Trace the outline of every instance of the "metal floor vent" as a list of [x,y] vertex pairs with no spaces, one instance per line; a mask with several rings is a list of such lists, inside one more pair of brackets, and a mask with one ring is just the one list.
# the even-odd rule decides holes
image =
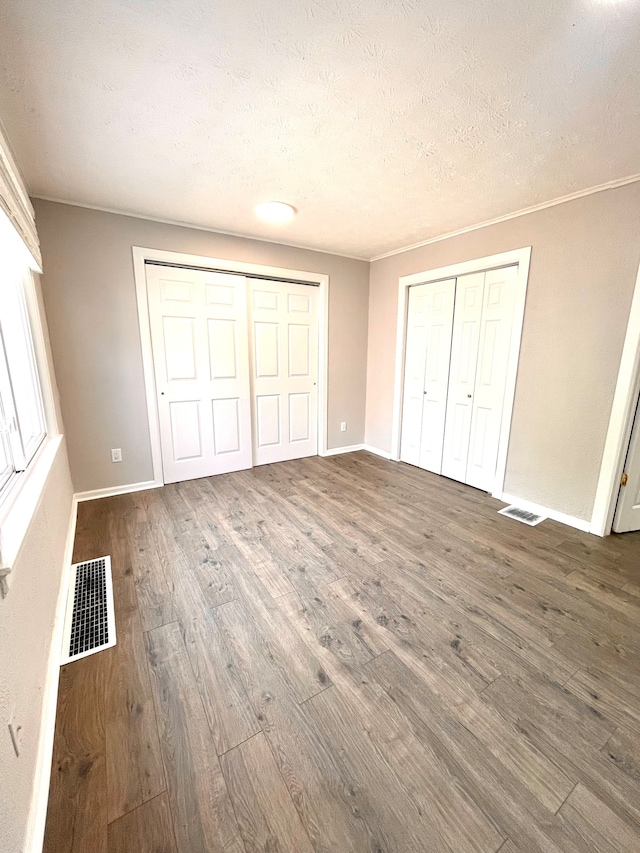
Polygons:
[[514,505],[510,505],[498,511],[498,513],[514,519],[530,526],[534,526],[547,519],[546,516],[540,515],[528,510],[523,509]]
[[116,640],[111,565],[109,556],[99,558],[72,565],[63,638],[62,664],[79,659],[104,649],[115,645]]

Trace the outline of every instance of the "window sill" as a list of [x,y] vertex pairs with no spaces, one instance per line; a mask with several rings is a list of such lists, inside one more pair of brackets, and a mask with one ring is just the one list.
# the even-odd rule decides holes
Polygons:
[[30,525],[37,511],[52,467],[62,442],[62,436],[58,435],[46,438],[25,472],[17,478],[0,506],[0,594],[7,595],[10,574]]

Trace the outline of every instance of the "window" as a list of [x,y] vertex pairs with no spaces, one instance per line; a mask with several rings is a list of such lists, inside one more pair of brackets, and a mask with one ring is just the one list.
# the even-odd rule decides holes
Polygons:
[[0,504],[6,496],[20,473],[25,471],[46,436],[46,422],[27,305],[26,292],[32,285],[29,255],[22,241],[3,212],[0,216]]

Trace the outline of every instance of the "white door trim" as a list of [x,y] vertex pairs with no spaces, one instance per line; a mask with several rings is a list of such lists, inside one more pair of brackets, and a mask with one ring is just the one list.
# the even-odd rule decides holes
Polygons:
[[328,417],[327,405],[328,395],[328,333],[329,275],[289,269],[169,251],[133,246],[132,250],[146,398],[153,467],[153,486],[163,486],[161,446],[150,327],[145,267],[145,261],[167,263],[179,266],[196,267],[222,272],[234,272],[242,274],[314,284],[319,286],[318,320],[319,324],[318,421],[318,455],[323,456],[327,455]]
[[399,462],[402,410],[408,293],[410,286],[516,264],[518,268],[514,301],[514,308],[511,343],[509,352],[502,420],[499,443],[495,485],[492,495],[500,500],[503,493],[509,440],[522,332],[531,254],[531,246],[401,277],[399,279],[393,416],[391,458]]
[[636,406],[640,389],[640,268],[639,266],[628,322],[601,465],[590,528],[590,532],[600,536],[605,536],[611,533],[622,473],[628,449]]

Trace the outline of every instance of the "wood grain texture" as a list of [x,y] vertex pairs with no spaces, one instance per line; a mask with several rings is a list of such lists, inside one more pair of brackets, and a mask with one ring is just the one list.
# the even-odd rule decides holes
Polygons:
[[258,732],[260,727],[252,707],[223,633],[218,612],[208,607],[199,585],[193,575],[187,575],[176,582],[174,593],[175,606],[186,650],[218,754],[225,752]]
[[640,733],[618,727],[602,748],[603,754],[617,766],[630,776],[636,783],[640,785]]
[[107,835],[108,842],[107,853],[165,853],[177,853],[167,793],[162,793],[110,824]]
[[362,453],[298,460],[80,505],[74,554],[77,559],[113,555],[119,643],[62,670],[45,853],[118,853],[126,849],[146,853],[425,853],[631,853],[640,847],[640,534],[597,539],[548,520],[532,529],[496,514],[501,504],[481,492],[426,472]]
[[496,757],[508,772],[523,782],[550,812],[555,813],[560,807],[575,784],[570,779],[529,741],[526,730],[518,724],[511,724],[479,699],[457,709],[458,716],[463,725]]
[[107,669],[105,656],[98,654],[67,665],[61,669],[58,698],[58,704],[44,849],[45,853],[83,853],[88,850],[107,853],[107,786],[105,752],[105,688]]
[[154,539],[148,523],[134,523],[130,529],[132,563],[139,609],[143,630],[147,631],[175,620],[175,612],[170,588],[164,575]]
[[560,818],[565,821],[584,850],[590,853],[632,853],[638,849],[638,835],[634,828],[628,824],[609,809],[590,791],[583,785],[578,783],[560,809]]
[[219,764],[213,740],[195,683],[181,634],[176,622],[153,630],[147,634],[148,654],[152,674],[153,690],[176,840],[179,851],[227,850],[240,843],[237,825]]
[[300,820],[266,740],[262,732],[226,753],[220,760],[247,853],[258,853],[262,851],[295,851],[299,853],[313,853],[313,848]]
[[105,721],[108,809],[108,821],[113,821],[162,792],[166,788],[143,636],[137,605],[133,577],[129,575],[114,581],[114,596],[117,644],[103,654],[107,670],[105,693]]

